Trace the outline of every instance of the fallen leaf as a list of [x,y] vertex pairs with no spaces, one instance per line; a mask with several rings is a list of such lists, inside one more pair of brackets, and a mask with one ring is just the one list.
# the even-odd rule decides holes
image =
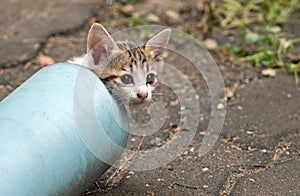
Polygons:
[[23,70],[27,70],[31,65],[31,62],[27,62],[23,67]]
[[242,84],[241,85],[241,81],[237,80],[239,81],[237,81],[234,83],[232,88],[235,89],[232,91],[235,91],[241,88]]
[[240,81],[239,80],[235,82],[234,83],[231,87],[226,87],[225,90],[226,96],[227,98],[231,98],[234,97],[235,92],[243,87]]
[[154,196],[155,195],[153,191],[147,191],[148,196]]
[[55,63],[55,61],[53,60],[54,59],[48,56],[46,56],[42,54],[40,54],[37,59],[38,63],[42,66],[44,67],[45,66],[50,65]]
[[161,138],[157,137],[156,137],[150,141],[151,144],[160,147],[158,146],[162,146],[162,142]]
[[11,85],[8,84],[4,87],[7,87],[5,88],[12,92],[14,89]]
[[98,21],[96,17],[92,17],[94,18],[90,18],[88,21],[88,24],[91,25],[94,23],[97,23]]
[[231,98],[235,95],[234,94],[233,90],[227,87],[226,86],[225,90],[227,98]]

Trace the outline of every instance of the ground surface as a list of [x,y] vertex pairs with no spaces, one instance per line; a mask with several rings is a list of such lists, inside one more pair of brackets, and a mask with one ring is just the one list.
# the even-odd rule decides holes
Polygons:
[[[222,73],[226,87],[231,88],[235,93],[227,105],[226,118],[221,134],[213,147],[206,155],[199,157],[198,153],[210,118],[210,96],[206,83],[202,76],[194,71],[186,60],[179,59],[170,52],[166,61],[182,71],[190,80],[196,90],[201,111],[199,118],[200,122],[195,136],[186,150],[173,161],[157,169],[138,172],[124,169],[119,171],[113,168],[106,173],[86,191],[77,194],[93,195],[299,195],[300,163],[300,89],[295,84],[293,77],[279,72],[275,78],[265,78],[260,75],[260,70],[245,66],[243,68],[234,66],[215,55],[214,57]],[[112,33],[127,27],[131,17],[144,18],[154,24],[158,24],[174,27],[182,27],[189,28],[194,35],[199,39],[204,36],[200,32],[196,34],[197,23],[201,18],[201,3],[194,1],[142,1],[134,5],[119,7],[112,1],[100,2],[90,0],[66,1],[53,1],[46,3],[41,1],[25,0],[20,3],[4,2],[0,8],[0,48],[0,100],[4,98],[24,81],[42,67],[38,58],[39,54],[50,56],[57,62],[64,61],[70,57],[82,54],[85,50],[86,35],[91,21],[99,21]],[[164,145],[177,132],[191,130],[182,130],[178,121],[178,103],[173,95],[161,86],[160,91],[172,95],[168,97],[155,97],[169,107],[168,118],[161,131],[144,138],[131,135],[129,139],[127,149],[133,149],[146,150]],[[294,19],[292,25],[285,27],[292,33],[299,33],[299,20]],[[169,76],[171,82],[178,83],[174,77]],[[178,88],[185,89],[179,83]],[[124,154],[126,159],[132,156]],[[141,117],[142,121],[148,117]],[[117,171],[116,175],[109,177]]]

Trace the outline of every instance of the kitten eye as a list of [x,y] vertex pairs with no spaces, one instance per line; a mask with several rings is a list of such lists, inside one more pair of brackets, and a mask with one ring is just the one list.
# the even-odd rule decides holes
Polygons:
[[152,84],[155,82],[155,78],[156,78],[155,74],[151,73],[149,74],[148,74],[146,79],[146,83],[151,85]]
[[127,74],[125,74],[121,76],[120,77],[121,82],[125,84],[129,84],[133,83],[133,79],[131,75]]

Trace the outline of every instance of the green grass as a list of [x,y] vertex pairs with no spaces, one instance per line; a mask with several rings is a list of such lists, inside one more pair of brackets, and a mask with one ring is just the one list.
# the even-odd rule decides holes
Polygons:
[[291,38],[292,36],[282,32],[281,25],[287,22],[288,19],[292,12],[300,9],[300,0],[254,0],[250,1],[246,0],[214,0],[210,1],[207,1],[208,8],[205,13],[206,21],[215,25],[219,25],[224,31],[228,29],[236,29],[241,33],[237,38],[240,44],[227,43],[221,46],[225,48],[232,54],[244,62],[246,61],[250,63],[254,66],[258,66],[270,68],[279,67],[283,68],[288,73],[294,74],[296,83],[299,83],[298,74],[300,70],[300,63],[293,63],[293,61],[296,57],[291,54],[291,51],[295,43],[299,42],[300,38]]
[[128,23],[129,28],[130,27],[141,26],[146,26],[150,24],[145,20],[141,18],[136,18],[134,17],[130,19]]

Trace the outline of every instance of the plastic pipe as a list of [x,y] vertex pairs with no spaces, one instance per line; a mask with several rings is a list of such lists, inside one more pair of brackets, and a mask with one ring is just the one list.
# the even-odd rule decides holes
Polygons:
[[101,81],[89,70],[73,64],[61,63],[41,69],[0,103],[0,195],[80,195],[99,177],[100,177],[121,154],[127,142],[128,132],[127,133],[128,122],[124,111],[120,110]]

